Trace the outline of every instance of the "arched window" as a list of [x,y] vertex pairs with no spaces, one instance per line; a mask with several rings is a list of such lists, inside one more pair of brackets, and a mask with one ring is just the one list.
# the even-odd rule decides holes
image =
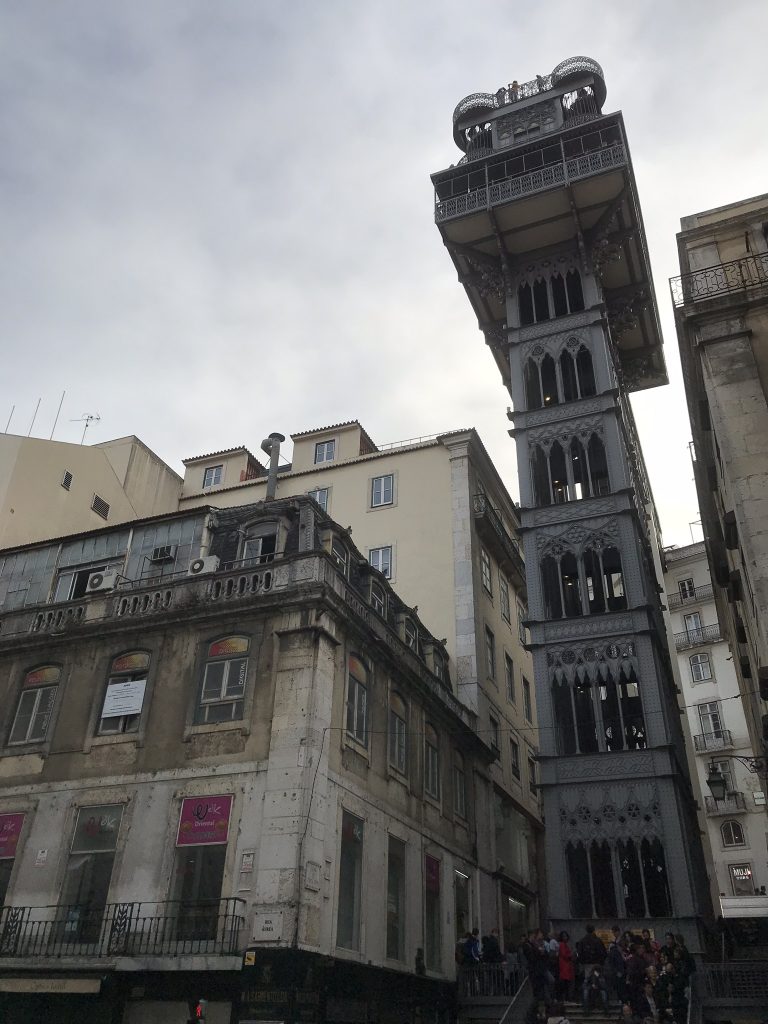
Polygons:
[[646,905],[640,860],[637,848],[633,839],[627,839],[618,843],[618,854],[625,908],[626,915],[630,917],[644,917],[646,913]]
[[672,913],[672,906],[663,847],[658,838],[651,839],[643,838],[640,848],[649,917],[666,917]]
[[541,389],[543,398],[543,406],[555,405],[559,403],[556,368],[554,359],[549,355],[545,355],[542,360],[540,366]]
[[400,773],[405,774],[407,767],[407,706],[401,696],[393,691],[390,696],[389,709],[389,764]]
[[530,285],[527,283],[522,283],[518,289],[518,300],[521,326],[531,325],[535,322],[532,292]]
[[566,681],[556,680],[552,688],[552,699],[557,738],[558,753],[565,756],[577,754],[571,687]]
[[610,493],[610,486],[607,459],[603,442],[594,432],[590,437],[586,448],[589,469],[590,487],[592,495],[598,496]]
[[553,499],[550,487],[549,465],[546,451],[541,446],[537,445],[532,448],[531,459],[531,468],[534,504],[538,506],[547,506],[552,504]]
[[579,616],[583,614],[581,587],[576,556],[568,551],[560,559],[560,573],[565,617],[574,616]]
[[557,560],[552,555],[547,555],[542,560],[541,564],[542,584],[545,607],[545,616],[549,619],[557,619],[563,616],[562,598],[561,593],[559,567]]
[[559,504],[568,501],[569,496],[568,489],[568,478],[565,454],[559,441],[554,441],[549,452],[549,462],[551,482],[551,491],[554,503]]
[[579,500],[591,496],[592,490],[590,481],[589,466],[582,441],[578,438],[573,438],[570,443],[569,454],[573,481],[574,499]]
[[351,654],[348,659],[348,677],[346,731],[349,736],[362,745],[367,746],[369,729],[368,672],[366,665],[357,655]]
[[464,758],[459,751],[454,750],[453,757],[453,789],[454,813],[461,818],[467,818],[466,785],[466,775]]
[[690,656],[691,677],[693,682],[698,682],[712,679],[712,671],[709,653],[701,653]]
[[143,651],[134,651],[119,656],[112,660],[97,730],[98,734],[132,733],[138,731],[143,704],[150,659],[150,655]]
[[46,665],[27,672],[23,680],[8,741],[11,744],[42,742],[46,739],[56,700],[57,692],[61,677],[61,668],[56,665]]
[[573,917],[584,918],[590,918],[594,916],[591,886],[591,880],[587,852],[583,843],[568,843],[566,847],[566,859],[570,893],[571,912]]
[[439,741],[437,733],[433,726],[427,722],[425,727],[424,750],[424,788],[426,793],[435,799],[440,799],[440,772]]
[[545,321],[550,318],[549,304],[547,282],[546,278],[539,278],[534,282],[533,289],[533,302],[535,318],[537,323]]
[[386,610],[386,593],[383,586],[373,579],[370,583],[370,603],[372,608],[381,616],[385,616]]
[[561,353],[559,359],[560,368],[563,390],[563,397],[566,402],[574,401],[581,397],[580,395],[577,375],[576,364],[570,351],[566,348]]
[[593,753],[599,750],[595,716],[595,709],[592,684],[587,677],[582,680],[576,680],[572,688],[572,697],[575,716],[578,747],[581,753]]
[[227,636],[208,645],[203,671],[199,702],[196,717],[196,723],[216,723],[239,720],[243,718],[243,704],[248,666],[249,638],[244,636]]
[[584,301],[582,285],[579,271],[575,269],[570,269],[566,275],[566,287],[569,311],[574,312],[580,311],[584,309]]
[[270,523],[260,523],[247,529],[242,557],[248,566],[264,564],[274,560],[276,550],[278,526],[276,522]]
[[331,556],[337,567],[344,576],[348,575],[349,554],[347,549],[340,539],[334,536],[331,543]]
[[602,553],[603,577],[607,603],[608,611],[624,610],[628,606],[625,593],[621,560],[618,548],[611,546],[604,549]]
[[611,849],[607,841],[599,842],[594,839],[590,845],[589,857],[594,897],[595,911],[595,917],[612,918],[617,915],[617,905],[613,873]]
[[528,410],[534,410],[542,407],[542,400],[539,367],[535,359],[529,358],[525,361],[524,374],[526,397],[526,406]]
[[587,397],[595,395],[596,391],[596,386],[591,353],[587,347],[582,344],[579,348],[576,357],[576,364],[579,392],[581,397]]
[[408,648],[414,651],[418,651],[418,631],[416,625],[412,619],[405,617],[403,624],[403,638],[405,643]]
[[568,307],[565,282],[559,273],[552,276],[551,282],[554,316],[557,317],[568,314]]
[[742,826],[737,820],[728,820],[723,823],[720,828],[723,845],[726,847],[745,846],[745,838]]

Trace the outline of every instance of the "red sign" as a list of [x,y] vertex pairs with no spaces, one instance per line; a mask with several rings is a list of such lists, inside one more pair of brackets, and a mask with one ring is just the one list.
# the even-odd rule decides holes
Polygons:
[[232,795],[221,795],[219,796],[191,797],[183,799],[181,809],[177,840],[177,846],[223,844],[227,842],[229,821],[233,799]]
[[15,855],[18,841],[23,825],[25,817],[24,813],[10,813],[8,814],[0,814],[0,859],[13,859]]

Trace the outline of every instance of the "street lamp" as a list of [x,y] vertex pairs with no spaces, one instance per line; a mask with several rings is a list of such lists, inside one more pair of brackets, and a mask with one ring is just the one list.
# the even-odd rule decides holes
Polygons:
[[726,781],[714,762],[710,762],[708,769],[709,773],[706,782],[711,792],[712,796],[716,801],[725,799],[727,788]]
[[[708,776],[706,781],[714,800],[725,800],[727,789],[726,781],[715,762],[711,760],[708,766]],[[731,755],[731,758],[738,761],[747,768],[750,773],[756,774],[761,778],[768,778],[768,758],[761,758]]]

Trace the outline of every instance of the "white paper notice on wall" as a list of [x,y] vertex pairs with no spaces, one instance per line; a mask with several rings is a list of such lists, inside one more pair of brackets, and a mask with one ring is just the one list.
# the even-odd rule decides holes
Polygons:
[[146,678],[115,683],[109,683],[101,716],[101,718],[116,717],[141,713],[146,685]]
[[41,867],[46,865],[48,858],[48,849],[38,849],[36,855],[34,863],[36,867]]
[[254,916],[253,937],[253,941],[272,941],[282,939],[283,923],[283,912],[275,913],[256,913]]

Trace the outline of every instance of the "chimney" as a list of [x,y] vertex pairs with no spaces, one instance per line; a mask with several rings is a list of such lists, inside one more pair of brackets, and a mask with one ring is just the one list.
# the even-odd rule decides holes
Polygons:
[[270,456],[267,484],[265,499],[268,501],[274,499],[276,491],[277,481],[278,462],[281,443],[285,441],[285,436],[277,432],[273,432],[261,443],[261,449]]

